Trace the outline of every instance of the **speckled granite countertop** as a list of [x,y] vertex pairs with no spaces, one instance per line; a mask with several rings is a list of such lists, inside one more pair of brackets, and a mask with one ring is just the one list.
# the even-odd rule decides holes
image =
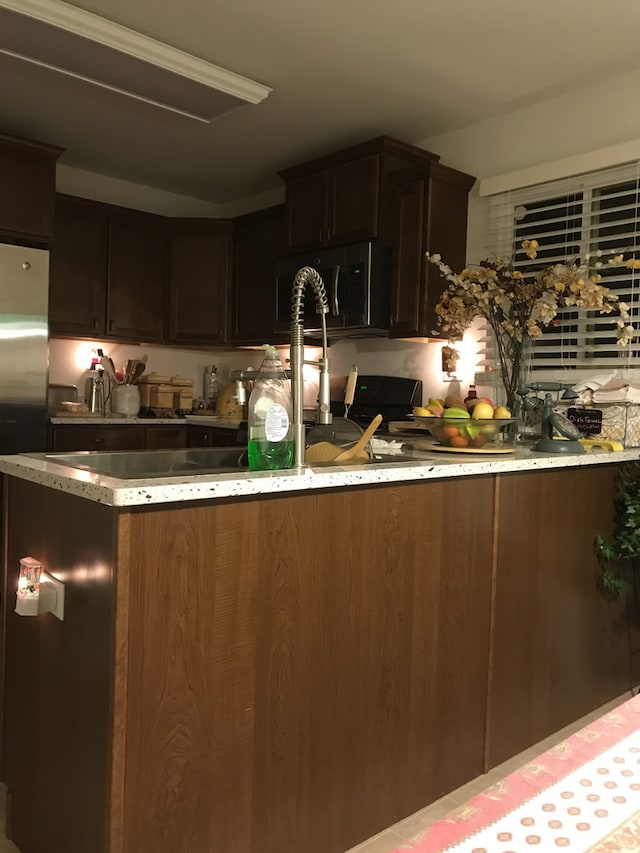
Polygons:
[[85,425],[89,424],[93,426],[114,425],[178,425],[187,423],[187,418],[169,418],[155,417],[151,418],[129,417],[116,415],[96,416],[65,416],[50,416],[49,423],[56,425]]
[[459,455],[421,451],[399,456],[397,461],[359,465],[320,467],[308,467],[300,471],[293,469],[275,472],[254,472],[242,471],[230,473],[186,475],[125,480],[84,471],[30,456],[0,456],[0,472],[85,498],[102,504],[123,507],[279,493],[288,493],[318,489],[339,488],[376,484],[411,482],[421,480],[529,471],[625,462],[640,459],[640,449],[636,448],[614,453],[596,452],[573,456],[535,453],[527,448],[518,447],[514,453],[497,456],[489,455]]
[[181,418],[175,417],[171,418],[155,417],[148,418],[140,417],[126,417],[117,415],[93,416],[87,414],[87,416],[73,416],[57,415],[49,417],[49,422],[54,425],[85,425],[90,424],[94,426],[113,425],[119,425],[123,424],[130,425],[176,425],[187,424],[211,427],[218,427],[228,429],[238,429],[243,423],[214,415],[201,415],[191,414]]

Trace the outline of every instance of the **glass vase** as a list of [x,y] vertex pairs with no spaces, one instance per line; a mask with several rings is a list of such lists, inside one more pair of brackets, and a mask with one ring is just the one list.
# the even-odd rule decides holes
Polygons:
[[[527,441],[529,436],[533,438],[535,432],[531,418],[523,406],[523,394],[518,392],[522,391],[528,381],[532,363],[534,343],[533,339],[527,336],[519,345],[517,350],[505,365],[498,359],[495,404],[506,406],[515,421],[504,429],[506,439],[511,442],[520,441]],[[514,364],[516,370],[514,374]]]

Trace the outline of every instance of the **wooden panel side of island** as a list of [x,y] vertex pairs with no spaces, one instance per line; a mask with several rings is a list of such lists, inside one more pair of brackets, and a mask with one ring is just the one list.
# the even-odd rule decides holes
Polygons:
[[150,509],[131,512],[128,662],[122,839],[121,853],[150,849],[160,853],[340,853],[483,771],[494,478],[484,477]]
[[601,569],[595,550],[596,535],[608,536],[612,528],[617,465],[600,465],[500,476],[496,542],[497,564],[495,595],[495,620],[492,630],[492,659],[487,748],[487,767],[491,768],[631,689],[628,621],[623,603],[607,602],[596,586]]
[[[65,852],[108,853],[108,796],[110,771],[112,651],[113,631],[114,514],[111,508],[16,478],[7,478],[7,544],[5,606],[6,627],[5,722],[3,735],[5,751],[5,780],[11,796],[12,813],[9,817],[13,837],[21,853]],[[65,584],[64,621],[47,612],[25,617],[14,612],[20,559],[28,555],[40,561],[43,569]]]

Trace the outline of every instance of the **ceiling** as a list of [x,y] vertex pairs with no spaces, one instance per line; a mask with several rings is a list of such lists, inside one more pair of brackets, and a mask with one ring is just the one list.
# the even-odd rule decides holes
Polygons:
[[416,144],[434,137],[640,68],[640,54],[634,39],[626,36],[639,30],[640,6],[636,0],[608,0],[605,13],[600,2],[580,0],[531,3],[511,0],[324,0],[320,3],[291,0],[188,0],[161,4],[153,0],[88,0],[70,3],[273,88],[262,104],[244,105],[206,125],[0,54],[0,131],[64,147],[63,164],[221,204],[256,195],[279,186],[278,170],[383,133]]

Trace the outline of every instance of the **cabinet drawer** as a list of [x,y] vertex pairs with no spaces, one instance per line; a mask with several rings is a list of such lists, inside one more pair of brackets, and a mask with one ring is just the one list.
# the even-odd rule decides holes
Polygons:
[[187,428],[183,425],[163,425],[159,426],[145,427],[145,449],[178,449],[186,447],[187,439]]
[[247,439],[246,424],[236,430],[227,428],[199,426],[189,425],[187,429],[187,446],[194,448],[210,447],[243,446],[247,445]]
[[51,428],[49,445],[51,451],[60,452],[91,450],[136,450],[143,449],[143,433],[137,425],[108,425],[102,426],[76,425],[64,425]]

